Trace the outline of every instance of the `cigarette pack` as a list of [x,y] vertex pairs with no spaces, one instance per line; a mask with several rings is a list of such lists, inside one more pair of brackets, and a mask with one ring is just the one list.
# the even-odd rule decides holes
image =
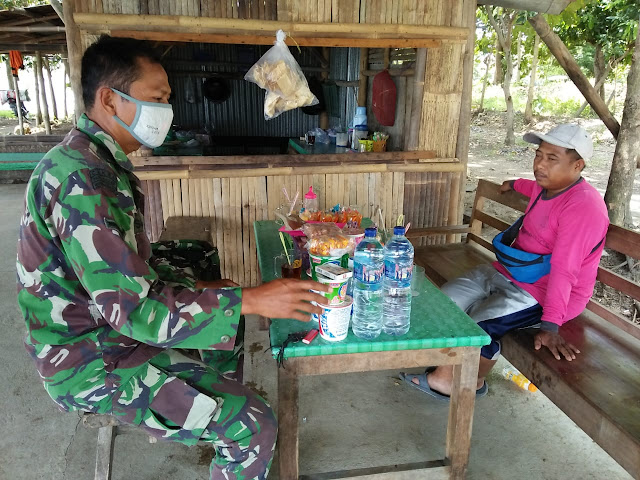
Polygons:
[[336,280],[346,280],[352,276],[352,272],[346,268],[344,268],[338,265],[330,263],[315,266],[316,272],[328,278]]

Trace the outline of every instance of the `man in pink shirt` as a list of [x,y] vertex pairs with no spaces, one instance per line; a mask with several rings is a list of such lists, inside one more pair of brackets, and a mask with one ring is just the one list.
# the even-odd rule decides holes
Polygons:
[[[559,334],[559,327],[581,313],[591,296],[609,222],[606,207],[600,193],[580,176],[593,151],[591,138],[585,130],[574,124],[563,124],[544,134],[530,132],[523,136],[525,141],[538,145],[533,166],[535,181],[522,179],[503,182],[499,190],[503,193],[513,189],[530,197],[530,201],[515,240],[508,248],[506,258],[514,261],[505,261],[504,255],[498,255],[500,262],[478,267],[443,285],[442,290],[492,337],[492,343],[482,348],[478,375],[477,396],[487,395],[485,378],[498,359],[500,352],[500,337],[515,329],[533,327],[540,328],[533,341],[536,351],[545,345],[557,359],[573,360],[579,351]],[[451,390],[453,368],[449,366],[427,369],[424,374],[399,374],[407,383],[436,398],[448,401]],[[521,267],[518,255],[524,252],[524,256],[539,256],[536,268],[543,270],[527,276],[518,272],[530,266]]]

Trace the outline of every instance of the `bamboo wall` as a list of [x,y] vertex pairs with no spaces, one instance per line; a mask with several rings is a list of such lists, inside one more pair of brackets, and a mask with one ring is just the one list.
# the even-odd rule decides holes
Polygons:
[[[149,214],[147,227],[152,238],[157,238],[166,219],[171,216],[190,215],[213,217],[217,245],[222,253],[223,274],[239,283],[252,284],[257,280],[255,250],[251,225],[254,219],[272,218],[273,209],[280,204],[281,185],[286,184],[289,191],[305,191],[310,184],[322,191],[326,207],[339,202],[354,204],[370,215],[379,204],[385,213],[388,224],[402,212],[415,228],[460,223],[462,215],[461,201],[466,171],[466,147],[460,144],[468,141],[470,100],[469,49],[473,44],[443,40],[427,50],[420,116],[409,115],[410,87],[407,87],[404,129],[410,129],[412,124],[419,122],[418,134],[413,143],[418,151],[434,151],[438,159],[455,159],[458,151],[459,170],[381,173],[321,174],[311,176],[187,179],[146,176],[145,185],[155,212]],[[76,13],[133,14],[240,19],[256,19],[306,23],[391,24],[467,27],[472,35],[475,22],[475,0],[191,0],[175,1],[151,0],[73,0]],[[81,31],[82,42],[85,47],[94,40],[96,31]],[[440,237],[422,241],[441,243],[447,239]],[[139,30],[153,30],[154,26],[142,25]]]
[[379,207],[384,214],[386,225],[393,225],[403,208],[405,177],[405,172],[297,175],[285,176],[267,176],[235,178],[175,179],[147,180],[143,182],[147,204],[145,220],[147,232],[152,241],[157,241],[168,218],[175,216],[210,217],[212,222],[212,239],[220,252],[222,275],[242,285],[255,285],[259,283],[255,241],[253,233],[253,221],[273,219],[275,209],[285,202],[283,187],[293,196],[297,190],[302,196],[312,184],[318,193],[320,208],[330,208],[336,204],[357,206],[362,213],[373,218]]

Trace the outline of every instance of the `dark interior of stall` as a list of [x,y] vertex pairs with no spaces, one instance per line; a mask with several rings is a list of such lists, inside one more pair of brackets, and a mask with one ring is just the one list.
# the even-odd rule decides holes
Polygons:
[[[337,131],[345,131],[351,126],[358,101],[358,87],[360,76],[360,48],[350,48],[288,47],[301,68],[312,92],[320,100],[320,105],[287,111],[270,120],[265,120],[264,109],[265,91],[243,78],[251,66],[269,50],[270,46],[256,45],[190,43],[167,43],[161,47],[162,61],[168,74],[172,92],[171,102],[174,110],[174,126],[171,140],[154,150],[153,155],[250,155],[287,153],[289,139],[302,137],[322,125]],[[373,76],[384,69],[383,60],[388,65],[398,90],[397,117],[404,115],[405,98],[415,57],[415,49],[392,49],[385,59],[383,49],[368,49],[368,106],[370,106]],[[404,119],[392,126],[381,127],[368,107],[370,131],[376,127],[391,134],[389,149],[402,150]],[[321,112],[326,112],[329,121],[320,122]]]

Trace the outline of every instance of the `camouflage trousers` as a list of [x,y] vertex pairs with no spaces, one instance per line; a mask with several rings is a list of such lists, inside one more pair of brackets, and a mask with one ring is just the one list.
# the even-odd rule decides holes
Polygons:
[[[210,468],[210,480],[263,479],[267,477],[273,456],[277,433],[277,423],[274,413],[266,401],[242,384],[223,375],[215,364],[197,361],[176,350],[169,349],[151,359],[139,373],[129,380],[113,403],[113,412],[121,421],[139,426],[151,435],[161,439],[193,445],[199,441],[209,442],[215,446],[216,454]],[[220,364],[228,368],[228,356],[219,355]]]

